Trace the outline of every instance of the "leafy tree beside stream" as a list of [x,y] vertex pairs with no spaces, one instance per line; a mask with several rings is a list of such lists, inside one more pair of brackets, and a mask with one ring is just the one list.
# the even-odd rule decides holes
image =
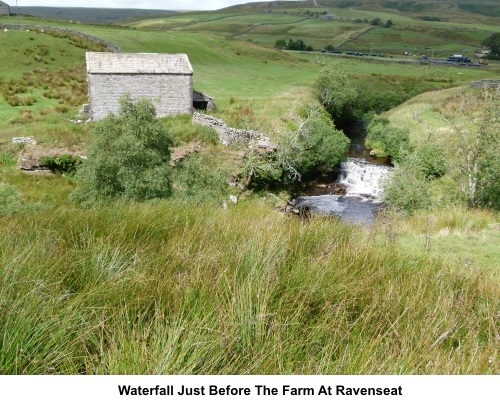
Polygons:
[[500,89],[490,89],[486,88],[478,92],[470,91],[455,100],[451,100],[442,110],[442,115],[450,126],[451,131],[448,143],[448,156],[452,173],[468,203],[472,207],[487,207],[500,209],[500,160],[498,152],[500,145],[499,129],[500,123]]
[[295,182],[314,174],[326,168],[334,166],[346,158],[347,149],[350,141],[341,130],[336,129],[331,119],[326,112],[316,105],[304,109],[300,123],[290,123],[290,130],[279,139],[277,150],[271,153],[263,154],[253,148],[247,153],[243,173],[247,178],[250,186],[256,188],[267,188],[274,185],[278,187],[289,186]]
[[172,192],[172,170],[169,162],[170,158],[169,148],[173,145],[173,139],[167,131],[161,121],[156,118],[156,111],[151,102],[146,99],[134,102],[127,96],[121,100],[121,108],[118,115],[111,114],[106,118],[96,124],[95,129],[96,140],[88,152],[88,159],[83,162],[76,175],[78,186],[70,197],[73,201],[91,204],[99,201],[120,198],[141,201],[157,198],[162,198],[170,196]]
[[375,116],[367,127],[366,147],[372,149],[373,153],[380,157],[390,156],[393,161],[399,161],[402,151],[409,149],[409,132],[406,128],[390,127],[390,122],[387,118],[380,116]]
[[349,81],[346,73],[336,65],[329,65],[321,70],[314,84],[318,99],[331,116],[336,125],[353,121],[358,118],[355,113],[355,109],[359,95],[355,88]]

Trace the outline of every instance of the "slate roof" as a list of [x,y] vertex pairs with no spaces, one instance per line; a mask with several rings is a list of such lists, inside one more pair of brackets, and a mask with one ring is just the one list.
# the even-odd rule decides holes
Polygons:
[[86,52],[87,72],[91,74],[181,74],[192,75],[193,71],[192,67],[186,54],[170,54],[148,53],[121,53],[99,52]]

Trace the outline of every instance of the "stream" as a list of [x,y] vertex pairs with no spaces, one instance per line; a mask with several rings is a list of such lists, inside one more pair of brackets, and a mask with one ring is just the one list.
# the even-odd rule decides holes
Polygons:
[[293,203],[296,209],[307,209],[313,212],[329,215],[336,215],[346,222],[371,224],[375,218],[377,210],[381,207],[382,203],[380,199],[382,194],[381,180],[392,170],[389,159],[371,157],[364,145],[366,134],[363,122],[359,121],[342,128],[347,137],[351,140],[347,161],[333,168],[322,177],[313,183],[311,189],[304,195],[294,198]]

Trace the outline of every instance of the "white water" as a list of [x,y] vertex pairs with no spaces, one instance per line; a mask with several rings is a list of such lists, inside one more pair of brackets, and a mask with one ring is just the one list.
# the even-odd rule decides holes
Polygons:
[[347,192],[345,196],[335,195],[307,196],[297,197],[294,202],[296,208],[307,208],[314,212],[318,212],[329,215],[334,215],[339,217],[346,221],[356,223],[370,223],[374,220],[376,211],[382,204],[380,200],[383,191],[382,186],[382,181],[392,169],[390,166],[370,163],[363,159],[352,158],[348,158],[347,162],[342,163],[340,173],[337,181],[347,186]]
[[377,211],[382,205],[381,198],[383,190],[381,181],[389,174],[392,169],[387,163],[381,164],[371,163],[382,161],[378,159],[373,159],[364,146],[366,133],[362,122],[358,122],[345,129],[345,133],[351,140],[349,152],[350,156],[347,161],[341,164],[339,175],[335,181],[346,186],[346,196],[337,195],[303,196],[295,199],[296,208],[307,208],[315,212],[338,216],[344,221],[356,223],[373,223]]
[[379,200],[383,192],[382,185],[382,181],[392,169],[389,166],[374,164],[361,159],[352,158],[348,158],[347,162],[343,162],[341,165],[341,171],[339,179],[339,183],[346,185],[347,189],[347,196],[370,198],[375,200]]

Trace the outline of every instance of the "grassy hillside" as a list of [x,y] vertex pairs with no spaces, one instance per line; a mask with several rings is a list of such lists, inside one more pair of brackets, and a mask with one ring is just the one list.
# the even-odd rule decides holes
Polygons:
[[21,7],[11,7],[11,13],[18,14],[16,13],[37,17],[44,19],[55,19],[68,21],[103,24],[112,24],[118,21],[125,20],[131,18],[142,18],[176,13],[174,11],[160,10],[132,9],[100,8],[68,7],[47,7],[27,6]]
[[494,0],[482,0],[474,2],[465,0],[427,0],[423,1],[413,0],[398,0],[394,1],[386,0],[307,0],[298,2],[276,1],[251,3],[229,7],[228,10],[277,10],[310,9],[333,8],[341,10],[360,10],[381,11],[407,15],[413,17],[417,17],[427,13],[444,17],[448,19],[464,19],[474,14],[486,17],[500,17],[500,11],[498,3]]
[[[421,18],[430,16],[420,16],[383,7],[375,7],[371,2],[369,6],[360,3],[356,6],[343,7],[338,3],[325,3],[325,7],[305,7],[303,2],[289,4],[285,2],[276,3],[251,3],[241,6],[236,6],[213,12],[193,12],[164,17],[130,21],[126,26],[142,29],[209,33],[214,36],[251,41],[269,46],[273,46],[277,39],[301,39],[307,44],[318,50],[330,44],[345,50],[367,51],[373,49],[386,53],[399,54],[406,52],[420,54],[433,51],[438,55],[443,56],[453,53],[466,53],[473,55],[476,48],[481,48],[481,42],[492,33],[498,31],[500,19],[490,18],[482,15],[460,12],[463,18],[448,18],[449,12],[440,8],[450,6],[450,3],[440,2],[436,12],[444,18],[435,17],[435,21],[428,21]],[[377,18],[384,22],[391,20],[393,24],[390,28],[376,27],[370,23]],[[324,18],[326,14],[335,16],[333,22]]]

